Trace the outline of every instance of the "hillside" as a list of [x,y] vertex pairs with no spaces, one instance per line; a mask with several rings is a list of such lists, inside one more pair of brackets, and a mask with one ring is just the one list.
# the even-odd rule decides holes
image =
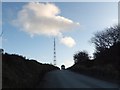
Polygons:
[[13,54],[8,54],[6,53],[2,55],[2,88],[32,88],[36,87],[37,84],[40,84],[40,82],[46,73],[52,70],[58,70],[59,68],[52,65],[47,64],[43,64],[38,62],[35,60],[29,60],[22,56],[17,55]]

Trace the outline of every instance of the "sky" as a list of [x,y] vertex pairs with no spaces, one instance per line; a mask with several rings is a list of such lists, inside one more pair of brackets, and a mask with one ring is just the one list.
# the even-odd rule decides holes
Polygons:
[[90,40],[94,35],[94,33],[105,29],[106,28],[114,25],[117,24],[118,16],[118,3],[116,2],[56,2],[48,3],[42,2],[37,3],[17,2],[3,2],[2,5],[2,28],[4,35],[3,33],[2,43],[2,47],[7,53],[23,55],[30,59],[34,59],[42,63],[53,63],[53,54],[54,38],[55,36],[56,44],[56,54],[57,66],[60,66],[59,67],[63,64],[67,67],[69,67],[74,64],[73,55],[79,51],[87,50],[90,55],[95,51],[95,47],[91,42],[90,44]]

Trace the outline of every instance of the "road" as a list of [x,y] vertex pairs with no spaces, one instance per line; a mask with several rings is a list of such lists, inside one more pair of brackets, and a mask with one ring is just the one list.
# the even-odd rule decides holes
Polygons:
[[[47,73],[43,80],[44,84],[43,82],[42,88],[118,88],[118,85],[113,84],[105,81],[94,79],[96,78],[93,78],[79,74],[66,70],[58,70],[54,71]],[[39,88],[39,87],[40,86],[36,87]]]

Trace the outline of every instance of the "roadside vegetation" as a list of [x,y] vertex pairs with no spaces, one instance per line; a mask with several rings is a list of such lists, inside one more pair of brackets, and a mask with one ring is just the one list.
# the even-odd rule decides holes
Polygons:
[[18,55],[14,54],[10,54],[6,53],[4,54],[2,54],[2,88],[34,88],[39,84],[40,86],[40,84],[42,80],[42,79],[47,72],[54,70],[58,70],[59,68],[49,64],[44,64],[40,63],[35,60],[30,60],[25,58],[25,57]]
[[113,26],[115,27],[111,27],[99,32],[97,32],[93,35],[95,36],[91,38],[91,42],[95,45],[95,51],[93,55],[93,58],[91,59],[88,53],[86,52],[88,51],[80,51],[74,54],[74,63],[75,61],[74,65],[68,68],[70,70],[84,74],[101,79],[109,81],[116,83],[120,83],[119,72],[120,74],[120,65],[119,67],[120,63],[120,26]]

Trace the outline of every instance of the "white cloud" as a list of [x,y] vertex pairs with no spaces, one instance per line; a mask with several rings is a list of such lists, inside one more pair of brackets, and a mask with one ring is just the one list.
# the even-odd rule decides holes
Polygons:
[[26,32],[27,32],[31,35],[36,35],[34,34],[41,35],[39,34],[50,35],[55,36],[59,35],[62,31],[66,31],[75,26],[79,24],[78,23],[74,23],[73,21],[69,19],[58,15],[60,13],[60,9],[58,7],[51,3],[45,3],[47,4],[41,3],[29,3],[24,6],[23,7],[21,11],[19,11],[17,19],[13,21],[14,24],[18,26],[23,30]]
[[[31,36],[38,35],[54,36],[58,36],[62,34],[62,33],[66,31],[70,31],[73,28],[79,25],[79,23],[76,23],[69,19],[59,15],[61,12],[59,8],[54,4],[50,3],[29,3],[23,6],[22,10],[19,11],[16,19],[14,21],[13,19],[13,24],[17,26],[22,30],[30,34]],[[72,44],[70,42],[70,39],[74,44],[74,40],[70,38],[63,38],[62,41],[63,42],[67,45],[67,43],[68,43]],[[69,41],[65,43],[66,40]],[[73,45],[68,45],[71,47]]]
[[73,47],[76,43],[74,39],[71,37],[65,37],[61,38],[61,41],[60,42],[65,45],[69,47]]

